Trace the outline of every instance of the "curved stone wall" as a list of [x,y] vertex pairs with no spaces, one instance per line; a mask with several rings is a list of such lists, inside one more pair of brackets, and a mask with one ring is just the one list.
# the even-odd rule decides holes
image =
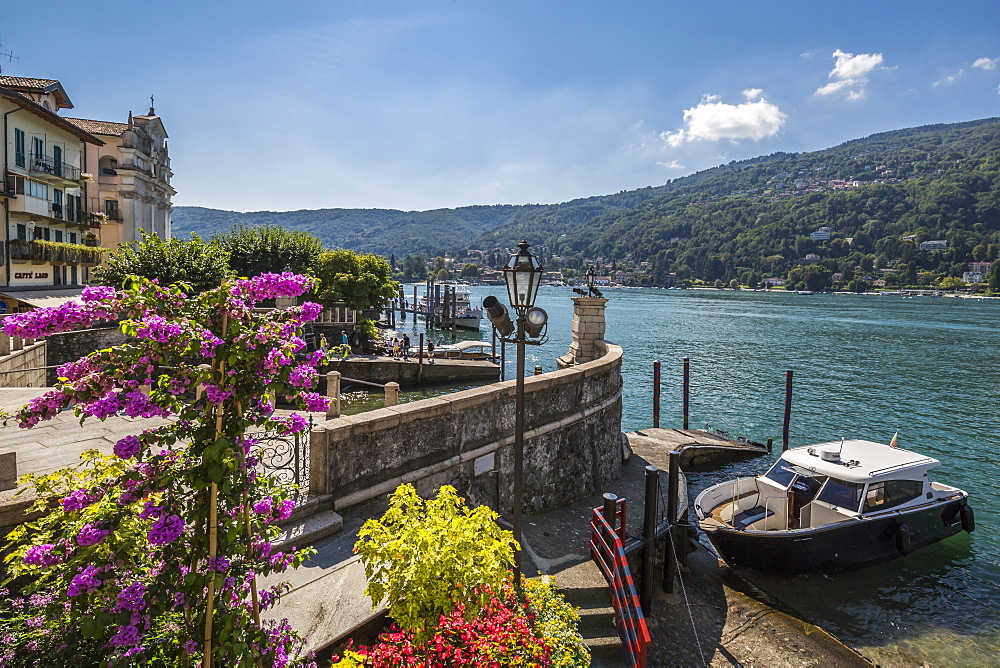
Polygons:
[[[473,505],[485,504],[508,513],[512,487],[515,380],[510,380],[459,392],[326,421],[313,428],[310,445],[310,495],[331,498],[337,511],[390,492],[403,482],[413,483],[421,494],[431,494],[444,483],[454,485]],[[597,341],[598,359],[525,379],[525,451],[523,489],[524,510],[531,512],[560,505],[573,498],[599,491],[617,476],[621,465],[622,349],[611,342]]]

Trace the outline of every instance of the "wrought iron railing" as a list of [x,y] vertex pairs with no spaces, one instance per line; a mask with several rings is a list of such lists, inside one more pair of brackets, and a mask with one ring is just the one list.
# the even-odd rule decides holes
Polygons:
[[309,466],[309,440],[314,421],[310,415],[308,430],[293,434],[281,434],[275,431],[248,433],[247,436],[255,440],[257,445],[256,455],[259,459],[259,466],[264,474],[280,485],[294,487],[298,496],[305,497],[308,492]]
[[44,173],[49,174],[73,181],[80,181],[80,169],[70,164],[63,161],[54,159],[52,156],[42,154],[32,153],[30,157],[29,171]]

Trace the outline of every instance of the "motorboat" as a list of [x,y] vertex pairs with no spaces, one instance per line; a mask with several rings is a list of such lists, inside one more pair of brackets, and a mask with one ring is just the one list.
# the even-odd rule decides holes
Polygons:
[[[454,323],[456,327],[479,331],[483,313],[482,306],[473,306],[471,302],[472,294],[469,290],[456,288],[454,295]],[[428,311],[427,296],[421,297],[419,308],[420,312],[426,315]],[[442,304],[438,303],[435,307],[435,314],[438,318],[442,317]],[[445,326],[450,326],[451,322],[450,315]]]
[[859,439],[838,441],[788,449],[765,474],[733,480],[710,486],[697,496],[694,507],[700,527],[727,564],[760,570],[793,573],[848,570],[902,556],[964,530],[971,533],[976,525],[966,491],[928,479],[928,472],[941,463],[936,459],[881,443]]
[[[495,357],[492,343],[480,341],[460,341],[453,344],[435,344],[433,355],[434,359],[450,359],[494,361]],[[417,356],[420,352],[419,347],[410,347],[411,356]],[[423,352],[427,357],[426,346]]]
[[796,293],[800,295],[813,295],[814,293],[813,291],[807,290],[797,290]]

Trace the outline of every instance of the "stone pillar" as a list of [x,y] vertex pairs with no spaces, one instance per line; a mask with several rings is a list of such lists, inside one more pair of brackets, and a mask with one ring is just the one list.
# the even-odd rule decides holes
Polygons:
[[573,297],[574,307],[574,313],[572,321],[572,341],[566,354],[556,360],[560,369],[596,359],[597,355],[595,342],[604,339],[605,333],[605,307],[608,300],[604,298],[592,297]]

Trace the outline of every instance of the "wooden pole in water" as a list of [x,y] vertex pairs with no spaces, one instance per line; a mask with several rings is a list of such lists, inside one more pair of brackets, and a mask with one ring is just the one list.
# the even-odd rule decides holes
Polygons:
[[660,379],[661,365],[658,360],[653,362],[653,428],[660,428],[660,399],[661,383]]
[[645,494],[643,522],[643,538],[645,542],[642,558],[642,570],[640,600],[644,615],[649,616],[652,610],[654,570],[657,515],[658,505],[657,500],[659,469],[654,466],[645,466]]
[[785,395],[785,404],[783,426],[783,435],[782,452],[786,451],[789,446],[789,435],[790,419],[792,400],[792,392],[793,370],[788,369],[786,372]]
[[418,300],[417,289],[416,285],[414,285],[413,290],[413,299],[412,304],[414,325],[416,325],[418,320],[417,311]]
[[418,366],[417,383],[418,385],[422,383],[423,367],[424,345],[424,340],[425,334],[420,332],[419,337],[418,362]]
[[399,303],[400,309],[399,313],[401,322],[406,322],[406,305],[404,288],[400,285],[399,296]]
[[690,386],[690,363],[689,358],[685,356],[683,359],[683,386],[682,390],[683,398],[683,429],[686,430],[689,428],[689,408]]
[[457,309],[457,288],[452,286],[451,295],[452,293],[451,324],[451,336],[453,343],[456,339],[456,331]]
[[667,510],[668,532],[667,536],[668,540],[665,549],[665,556],[662,583],[663,591],[667,593],[673,593],[674,587],[674,572],[676,568],[678,533],[676,529],[680,488],[679,480],[680,466],[680,453],[672,450],[669,455]]

